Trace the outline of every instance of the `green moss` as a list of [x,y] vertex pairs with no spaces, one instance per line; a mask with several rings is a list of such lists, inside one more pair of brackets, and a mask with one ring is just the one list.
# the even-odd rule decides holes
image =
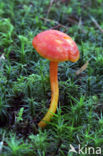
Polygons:
[[[80,1],[76,0],[68,1],[54,1],[51,5],[49,0],[29,1],[31,0],[17,0],[13,1],[9,0],[0,0],[0,156],[37,156],[56,155],[60,156],[71,155],[74,153],[69,153],[70,145],[71,144],[78,150],[78,143],[82,146],[91,146],[95,148],[99,146],[103,149],[103,106],[103,34],[98,26],[93,22],[92,17],[95,19],[99,26],[103,29],[103,4],[102,0],[84,0]],[[47,29],[56,29],[64,32],[70,35],[76,42],[80,51],[80,60],[76,63],[64,62],[59,64],[58,74],[60,94],[59,97],[59,104],[58,109],[52,120],[45,129],[41,130],[37,127],[37,123],[42,119],[48,109],[51,97],[49,74],[49,61],[42,58],[37,54],[32,45],[32,40],[35,35],[40,32]],[[76,71],[88,61],[89,62],[88,66],[83,72],[76,76]]]

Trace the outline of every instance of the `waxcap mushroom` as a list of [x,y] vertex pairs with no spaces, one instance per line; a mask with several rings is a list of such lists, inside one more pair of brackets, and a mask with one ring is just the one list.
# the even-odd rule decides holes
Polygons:
[[38,125],[40,128],[44,128],[50,120],[52,116],[53,116],[57,109],[59,95],[58,78],[58,63],[64,61],[69,61],[76,62],[79,58],[79,52],[78,48],[76,44],[72,39],[71,37],[64,33],[56,30],[47,30],[45,31],[40,33],[36,36],[34,38],[32,42],[33,46],[40,55],[45,58],[49,60],[50,60],[50,75],[51,93],[51,101],[50,106],[47,113],[46,114],[43,118],[38,124]]
[[37,52],[43,57],[51,61],[60,62],[65,61],[69,61],[76,62],[79,58],[79,52],[78,48],[76,44],[72,39],[71,37],[64,33],[57,30],[54,30],[50,29],[52,30],[47,30],[40,33],[35,37],[34,38],[32,43]]

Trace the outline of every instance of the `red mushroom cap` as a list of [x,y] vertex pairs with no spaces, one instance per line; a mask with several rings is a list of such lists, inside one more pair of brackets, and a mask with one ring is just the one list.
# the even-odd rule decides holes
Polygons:
[[64,61],[69,61],[76,62],[79,58],[79,52],[78,48],[76,44],[72,39],[71,37],[64,33],[56,30],[52,30],[51,28],[51,30],[47,30],[38,34],[39,35],[35,36],[32,42],[33,46],[36,50],[41,56],[50,60],[51,61],[59,62]]

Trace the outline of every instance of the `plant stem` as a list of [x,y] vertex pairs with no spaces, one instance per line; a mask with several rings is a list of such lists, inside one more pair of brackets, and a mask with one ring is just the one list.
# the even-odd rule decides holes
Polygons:
[[38,126],[42,128],[46,126],[47,122],[49,122],[52,116],[53,116],[57,109],[58,99],[59,95],[58,80],[58,74],[57,76],[58,72],[58,62],[50,62],[50,76],[51,90],[51,101],[50,106],[48,111],[44,117],[39,123]]

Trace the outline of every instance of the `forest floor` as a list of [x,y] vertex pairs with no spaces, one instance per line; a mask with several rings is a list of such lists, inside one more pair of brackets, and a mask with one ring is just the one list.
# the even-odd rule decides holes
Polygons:
[[[70,156],[81,155],[103,155],[103,4],[102,0],[58,0],[40,0],[36,1],[24,0],[0,0],[0,156]],[[51,93],[49,75],[49,61],[39,56],[39,55],[34,49],[32,45],[33,37],[39,33],[48,29],[56,29],[70,35],[77,44],[80,52],[80,59],[76,63],[66,62],[60,63],[58,68],[59,89],[60,91],[58,108],[56,113],[52,119],[44,129],[40,129],[37,125],[47,111],[50,103]],[[78,153],[70,152],[70,151],[72,145]],[[84,150],[82,151],[79,150],[79,145]],[[89,147],[93,147],[90,151]]]

